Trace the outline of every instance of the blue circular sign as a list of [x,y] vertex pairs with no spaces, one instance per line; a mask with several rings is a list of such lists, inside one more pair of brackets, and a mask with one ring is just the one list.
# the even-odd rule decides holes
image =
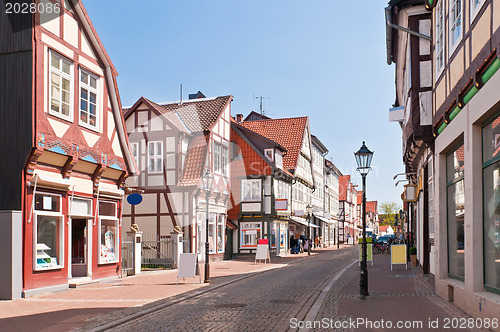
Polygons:
[[127,202],[132,205],[137,205],[141,203],[143,199],[142,195],[138,193],[133,193],[127,196]]

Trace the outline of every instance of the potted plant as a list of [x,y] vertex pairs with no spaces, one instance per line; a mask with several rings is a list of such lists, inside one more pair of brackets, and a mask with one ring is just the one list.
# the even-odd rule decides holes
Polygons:
[[417,258],[416,253],[417,255],[417,251],[416,247],[410,247],[409,249],[410,259],[413,266],[417,266]]

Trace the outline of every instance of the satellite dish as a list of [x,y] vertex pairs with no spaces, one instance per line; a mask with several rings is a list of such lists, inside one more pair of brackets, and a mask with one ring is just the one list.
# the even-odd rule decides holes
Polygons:
[[143,199],[142,195],[138,193],[133,193],[127,196],[127,202],[131,205],[137,205],[141,203]]

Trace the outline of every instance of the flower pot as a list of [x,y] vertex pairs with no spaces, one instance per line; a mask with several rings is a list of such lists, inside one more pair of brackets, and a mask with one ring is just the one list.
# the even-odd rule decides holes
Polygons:
[[417,256],[415,255],[410,255],[410,260],[413,266],[417,266]]

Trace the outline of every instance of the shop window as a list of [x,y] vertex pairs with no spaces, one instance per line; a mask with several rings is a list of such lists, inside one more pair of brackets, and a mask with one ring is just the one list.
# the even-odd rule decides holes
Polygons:
[[217,215],[211,214],[209,216],[209,235],[208,233],[209,239],[208,238],[209,246],[209,251],[210,253],[214,253],[215,252],[216,244],[216,220],[215,222],[216,216]]
[[98,225],[99,233],[99,264],[114,263],[118,262],[119,248],[119,222],[116,216],[116,203],[112,202],[99,202],[99,227]]
[[261,236],[262,232],[262,223],[258,222],[259,223],[240,223],[240,234],[241,248],[257,248],[258,240],[262,238]]
[[458,148],[448,155],[446,164],[447,168],[447,206],[448,250],[448,272],[449,276],[463,281],[465,277],[464,267],[465,243],[464,225],[465,207],[464,167],[464,147],[463,142]]
[[242,194],[242,201],[260,201],[261,199],[261,180],[259,179],[250,180],[246,179],[242,179],[244,180],[241,180]]
[[496,292],[500,292],[500,115],[484,127],[482,133],[483,139],[483,218],[484,282],[485,288]]
[[34,250],[34,270],[40,270],[55,269],[62,268],[64,264],[63,250],[64,246],[64,227],[63,216],[61,212],[61,196],[41,193],[35,194],[34,220],[33,227],[35,243]]

